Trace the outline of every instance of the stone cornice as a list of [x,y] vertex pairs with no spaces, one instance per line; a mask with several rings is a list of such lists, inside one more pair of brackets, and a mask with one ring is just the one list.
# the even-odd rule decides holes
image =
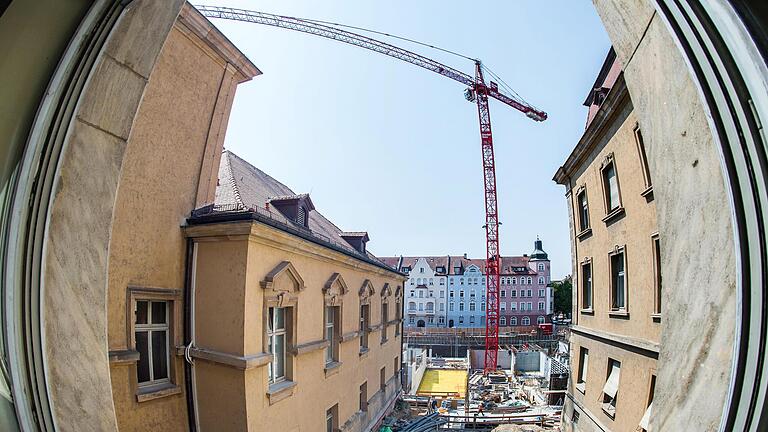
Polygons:
[[624,78],[623,73],[621,73],[603,102],[592,121],[586,129],[584,133],[563,165],[558,169],[553,178],[556,183],[563,185],[568,186],[568,181],[578,167],[583,161],[597,146],[610,124],[620,113],[622,107],[626,104],[631,102]]
[[658,358],[660,344],[658,343],[643,339],[630,337],[602,331],[581,326],[575,325],[570,329],[574,333],[592,339],[599,339],[625,349],[644,351],[648,357]]
[[177,19],[181,23],[204,42],[209,47],[235,68],[244,77],[240,82],[247,81],[262,73],[238,48],[205,17],[196,9],[190,4],[185,2]]

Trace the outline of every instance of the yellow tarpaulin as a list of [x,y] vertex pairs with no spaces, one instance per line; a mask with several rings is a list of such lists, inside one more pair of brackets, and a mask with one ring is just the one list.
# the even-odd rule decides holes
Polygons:
[[417,391],[417,395],[429,396],[431,395],[438,396],[455,396],[463,398],[466,392],[466,387],[467,371],[461,370],[427,369]]

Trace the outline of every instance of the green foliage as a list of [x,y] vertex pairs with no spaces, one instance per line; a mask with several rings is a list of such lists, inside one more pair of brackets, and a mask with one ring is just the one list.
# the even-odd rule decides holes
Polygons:
[[570,275],[565,277],[562,281],[554,281],[550,284],[553,288],[554,303],[553,308],[555,314],[563,313],[571,317],[572,309],[572,280]]

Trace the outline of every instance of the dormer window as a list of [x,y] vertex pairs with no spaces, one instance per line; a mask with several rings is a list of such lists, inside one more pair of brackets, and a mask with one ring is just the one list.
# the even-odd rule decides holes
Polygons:
[[370,240],[367,232],[343,232],[339,234],[346,242],[356,250],[361,253],[366,254],[366,243]]
[[304,228],[309,228],[309,212],[315,208],[308,194],[301,194],[299,195],[293,195],[273,197],[269,200],[269,204],[282,214],[286,218],[291,221]]

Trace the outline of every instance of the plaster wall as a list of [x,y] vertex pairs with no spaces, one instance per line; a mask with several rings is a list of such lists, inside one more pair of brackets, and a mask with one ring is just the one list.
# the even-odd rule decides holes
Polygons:
[[[622,62],[628,87],[636,108],[637,118],[644,129],[650,170],[653,178],[661,243],[662,271],[666,288],[663,294],[661,347],[659,358],[659,373],[651,429],[656,430],[715,430],[719,425],[730,382],[736,317],[736,262],[729,194],[724,180],[720,154],[713,140],[701,99],[685,61],[665,24],[649,2],[638,0],[596,0],[595,5]],[[708,396],[692,398],[691,394]]]
[[[572,371],[568,389],[568,401],[563,416],[564,431],[599,431],[635,432],[650,400],[651,377],[656,374],[656,359],[649,353],[641,354],[629,347],[606,343],[572,333],[570,341]],[[615,414],[613,418],[602,409],[603,387],[609,374],[608,358],[621,362],[619,385]],[[582,347],[589,350],[584,391],[574,385],[577,379],[581,361],[579,353]],[[573,423],[573,410],[577,410],[579,414],[578,423]]]
[[[400,368],[401,338],[394,333],[400,324],[395,311],[395,296],[402,296],[402,276],[257,222],[232,222],[190,226],[184,230],[198,244],[195,279],[196,346],[200,349],[218,351],[219,356],[228,360],[195,360],[206,366],[196,370],[200,423],[209,427],[224,424],[232,425],[228,430],[262,430],[267,424],[276,431],[313,430],[325,422],[326,411],[338,403],[339,427],[351,431],[366,430],[395,398],[400,388],[400,374],[395,372],[395,358]],[[265,340],[265,314],[278,292],[286,292],[285,301],[291,306],[293,317],[289,350],[293,353],[286,362],[288,386],[281,390],[268,382],[268,368],[271,358]],[[326,298],[324,288],[334,273],[339,273],[349,290],[337,298],[342,313],[338,366],[327,366],[325,361],[324,310]],[[368,351],[361,354],[358,335],[361,290],[368,280],[375,291],[370,297],[370,333],[368,337]],[[359,387],[367,381],[369,408],[367,412],[359,412]],[[268,275],[283,262],[289,262],[292,268],[279,274],[269,286],[264,285]],[[387,283],[392,294],[384,298],[389,309],[388,323],[382,323],[383,292]],[[245,394],[243,410],[225,406],[240,399]],[[380,390],[380,370],[385,370],[385,390]],[[228,377],[226,381],[218,382],[211,375]],[[217,342],[222,338],[231,341],[224,345]],[[298,279],[303,281],[303,289],[298,288]],[[382,344],[382,331],[388,335]],[[225,382],[235,382],[231,389]]]
[[[183,358],[176,353],[175,347],[183,345],[182,320],[184,280],[187,243],[180,228],[186,215],[209,195],[209,181],[205,163],[221,153],[223,134],[211,135],[210,130],[224,130],[237,84],[249,79],[229,63],[194,25],[196,21],[206,23],[189,5],[185,5],[167,37],[150,77],[126,146],[115,203],[109,247],[107,315],[108,319],[108,345],[111,353],[135,352],[133,359],[124,360],[113,354],[110,366],[113,395],[119,428],[123,430],[188,430]],[[129,287],[174,292],[169,365],[172,388],[145,400],[141,398],[136,376],[136,353],[132,340],[133,303],[129,296]],[[225,346],[233,335],[225,334],[216,342]],[[149,18],[141,15],[136,21]]]
[[[406,283],[407,295],[404,308],[409,318],[405,322],[406,327],[416,327],[420,320],[424,321],[425,327],[445,327],[447,322],[440,323],[440,316],[445,320],[447,311],[446,296],[447,277],[437,275],[425,258],[419,258],[413,266],[409,273],[409,279]],[[433,304],[432,313],[428,313],[427,303]],[[410,308],[412,302],[414,309]],[[433,318],[430,324],[430,317]]]

